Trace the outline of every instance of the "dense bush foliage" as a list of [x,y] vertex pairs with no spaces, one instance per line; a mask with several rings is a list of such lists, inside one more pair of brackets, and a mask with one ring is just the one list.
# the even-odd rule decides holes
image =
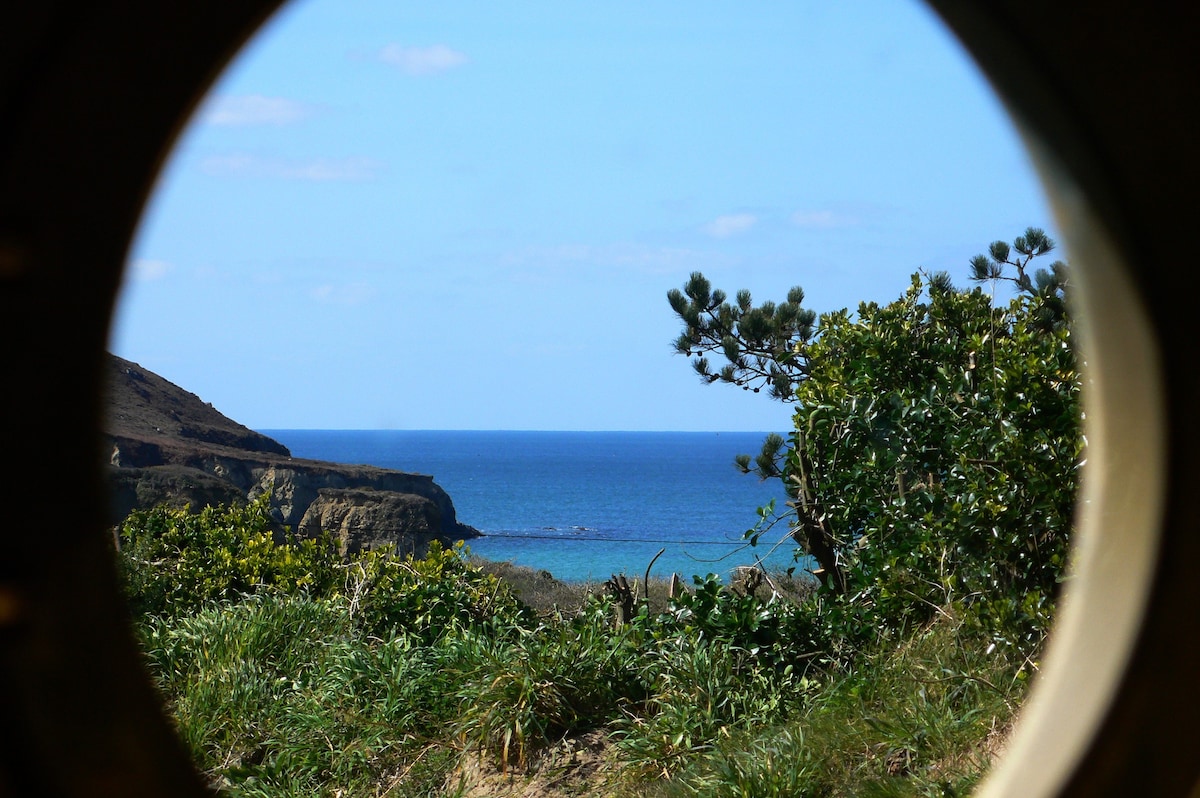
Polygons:
[[[792,536],[811,560],[823,588],[811,606],[813,645],[843,665],[865,644],[908,633],[946,611],[1002,644],[1032,655],[1045,638],[1066,567],[1083,446],[1079,369],[1071,343],[1071,322],[1066,301],[1069,273],[1062,261],[1034,271],[1032,262],[1054,250],[1054,242],[1039,229],[1030,227],[1010,245],[999,240],[970,262],[972,281],[1014,286],[1015,298],[999,306],[988,292],[956,290],[947,275],[913,275],[909,289],[895,303],[862,303],[853,317],[846,309],[813,317],[799,307],[804,292],[793,288],[787,302],[753,305],[748,291],[739,291],[735,305],[698,273],[667,297],[685,327],[675,349],[690,356],[704,383],[727,382],[756,392],[766,384],[772,397],[795,405],[791,436],[769,435],[758,457],[738,457],[741,470],[784,481]],[[727,364],[715,371],[703,354],[723,354]],[[753,544],[766,532],[762,525],[747,534]]]
[[355,623],[369,633],[382,637],[395,635],[397,628],[430,639],[453,627],[487,623],[497,616],[510,616],[515,624],[531,624],[533,615],[503,580],[470,566],[457,550],[444,549],[434,540],[424,558],[398,557],[389,548],[363,552],[345,562],[328,539],[298,539],[278,533],[268,513],[268,497],[264,495],[244,506],[207,507],[199,513],[164,507],[134,512],[118,527],[119,565],[133,611],[139,615],[181,616],[211,604],[236,601],[264,594],[304,595],[316,598],[344,597]]
[[1000,309],[981,291],[962,292],[915,275],[905,297],[886,306],[862,305],[853,321],[844,311],[822,316],[820,337],[806,348],[811,376],[798,387],[794,429],[783,475],[794,497],[813,508],[836,550],[843,592],[826,598],[825,624],[852,637],[885,634],[922,624],[944,607],[956,606],[1002,643],[1018,643],[1028,654],[1046,633],[1067,558],[1083,440],[1080,430],[1080,380],[1067,325],[1047,328],[1038,319],[1038,298],[1022,294]]
[[269,514],[266,494],[245,506],[207,507],[195,515],[186,509],[162,507],[132,512],[118,528],[119,562],[133,609],[137,614],[183,614],[214,601],[229,600],[266,591],[329,593],[339,579],[336,573],[337,555],[328,541],[318,539],[275,541],[275,525]]

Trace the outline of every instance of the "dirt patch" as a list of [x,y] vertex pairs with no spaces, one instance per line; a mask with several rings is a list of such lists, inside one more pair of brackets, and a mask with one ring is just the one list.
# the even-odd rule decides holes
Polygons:
[[526,770],[502,773],[494,763],[477,757],[467,757],[458,771],[450,780],[450,784],[459,788],[461,798],[604,798],[629,792],[618,788],[621,781],[621,770],[605,732],[597,730],[566,738],[544,751]]

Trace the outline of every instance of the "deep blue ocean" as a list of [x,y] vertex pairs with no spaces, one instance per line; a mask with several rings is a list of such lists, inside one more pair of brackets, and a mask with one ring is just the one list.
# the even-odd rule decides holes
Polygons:
[[652,576],[664,577],[675,571],[688,582],[693,574],[715,573],[725,577],[732,568],[762,559],[780,570],[793,565],[794,545],[789,539],[772,553],[770,544],[786,535],[782,523],[755,548],[745,547],[742,534],[759,520],[755,509],[775,499],[780,509],[786,500],[778,480],[764,481],[739,473],[732,463],[736,454],[758,452],[766,433],[449,431],[361,431],[261,430],[289,448],[294,456],[350,464],[365,464],[430,475],[451,495],[460,521],[485,533],[467,543],[472,554],[546,570],[566,581],[602,580],[619,573],[641,577],[660,547],[666,550],[654,565]]

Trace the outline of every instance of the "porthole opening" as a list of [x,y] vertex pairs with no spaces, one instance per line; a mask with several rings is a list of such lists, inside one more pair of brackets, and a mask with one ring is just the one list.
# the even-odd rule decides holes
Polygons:
[[[484,527],[471,551],[569,582],[630,579],[639,602],[652,567],[682,576],[685,594],[705,597],[705,572],[732,580],[731,563],[702,541],[740,545],[756,505],[776,504],[753,537],[777,545],[763,594],[782,599],[780,572],[796,567],[808,584],[855,595],[842,626],[814,630],[792,667],[806,679],[850,668],[859,647],[902,648],[908,626],[972,625],[1010,610],[1035,619],[998,629],[969,664],[933,658],[904,668],[960,674],[960,688],[999,682],[1000,706],[1016,704],[1039,668],[1036,643],[1058,585],[1013,581],[1039,569],[1062,574],[1071,499],[1028,512],[1047,529],[1008,541],[1017,516],[970,506],[959,523],[932,520],[1014,474],[1013,436],[977,444],[987,428],[1021,425],[1001,396],[1032,394],[1031,353],[1015,368],[1006,354],[1033,304],[1062,300],[1063,288],[1031,283],[1037,270],[1055,277],[1057,233],[1014,134],[979,134],[1003,123],[1003,112],[923,7],[899,9],[895,21],[793,9],[750,22],[712,11],[672,37],[653,11],[627,21],[549,13],[534,26],[506,23],[481,31],[436,13],[367,19],[310,5],[285,11],[273,29],[278,45],[258,40],[202,106],[160,185],[137,243],[114,343],[127,360],[204,380],[203,394],[287,445],[293,456],[429,472],[448,490],[460,521]],[[759,343],[734,322],[710,339],[663,295],[700,270],[729,291],[749,286],[759,302],[799,282],[806,290],[794,303],[823,312],[849,307],[855,332],[841,332],[837,317],[812,312],[811,332],[792,329],[765,366],[744,360]],[[730,469],[733,454],[760,448],[754,439],[720,456],[700,439],[627,434],[714,423],[697,420],[720,400],[723,441],[768,411],[786,442],[776,452],[770,499],[719,498],[684,469],[710,459],[732,485],[760,485]],[[905,778],[933,767],[959,789],[978,775],[949,774],[955,754],[884,734],[867,748],[899,751],[877,778]],[[713,387],[703,390],[680,358],[646,340],[655,330],[668,343],[682,320],[697,353],[714,359]],[[739,644],[781,653],[807,622],[783,613],[760,623],[796,627]],[[1080,412],[1065,373],[1039,401],[1042,417]],[[968,577],[971,526],[989,525],[991,558]],[[1044,427],[1053,444],[1060,480],[1074,479],[1076,454],[1054,426]],[[325,508],[347,554],[364,545],[347,511]],[[313,512],[272,498],[272,512],[311,535]],[[1005,708],[972,746],[998,750],[1013,713]],[[883,340],[908,323],[915,325],[889,364],[880,343],[854,344],[861,333]],[[230,745],[224,761],[281,755],[251,739]],[[426,431],[325,433],[289,427],[368,428],[389,420]],[[702,314],[720,303],[690,277],[685,291]],[[288,332],[260,354],[243,346],[265,327]],[[981,609],[985,592],[1020,592],[1010,608]],[[661,708],[616,731],[628,740],[666,714]],[[643,754],[666,772],[683,771],[681,753]],[[705,527],[706,501],[744,514]],[[201,330],[208,315],[220,318],[218,335],[175,337],[170,330]],[[1006,197],[1003,233],[993,194],[975,190],[985,178]],[[937,629],[917,637],[936,650],[955,634]],[[858,44],[838,60],[833,45],[853,28]],[[428,39],[379,37],[416,23]],[[283,468],[275,467],[275,492],[297,495]],[[818,403],[837,422],[827,431],[811,411]],[[962,416],[996,416],[977,434]],[[927,377],[900,376],[911,364],[928,361]],[[877,725],[934,724],[910,714]],[[730,337],[747,351],[724,366]],[[882,410],[885,402],[924,408],[908,414]],[[728,312],[746,314],[758,303],[739,298]],[[857,386],[841,390],[830,360]],[[959,353],[938,348],[941,335],[954,336]],[[822,460],[841,445],[840,472]],[[968,674],[1008,655],[1017,663]],[[745,565],[760,559],[765,547],[739,554]],[[976,313],[982,325],[941,319]],[[915,682],[896,691],[933,696]],[[321,64],[322,80],[296,83]],[[976,299],[949,299],[978,284]],[[992,504],[1023,502],[1021,490]],[[907,301],[909,322],[892,318]],[[633,670],[614,679],[642,684]],[[799,384],[819,385],[795,401]],[[936,374],[956,373],[935,391]],[[1016,239],[1006,253],[991,242]]]

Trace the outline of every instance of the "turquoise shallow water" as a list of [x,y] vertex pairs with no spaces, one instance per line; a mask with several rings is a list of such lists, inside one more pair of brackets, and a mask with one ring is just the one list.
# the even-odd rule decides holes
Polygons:
[[656,576],[716,573],[725,576],[735,566],[753,563],[758,556],[779,569],[794,565],[790,540],[771,554],[764,542],[752,550],[742,544],[742,534],[757,521],[756,509],[774,499],[781,508],[785,499],[778,481],[762,482],[733,468],[735,454],[757,452],[765,433],[262,430],[301,457],[378,466],[432,475],[453,499],[459,519],[485,533],[468,544],[473,554],[541,569],[568,581],[603,580],[616,572],[640,576],[660,548],[665,550],[651,573]]

